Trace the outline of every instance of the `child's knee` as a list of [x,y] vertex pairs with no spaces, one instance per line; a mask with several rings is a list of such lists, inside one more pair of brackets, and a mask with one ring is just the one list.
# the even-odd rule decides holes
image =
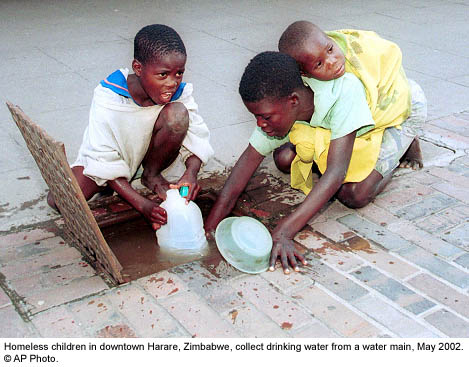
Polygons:
[[360,188],[358,184],[354,183],[347,184],[343,184],[337,195],[338,200],[343,204],[349,208],[354,209],[358,209],[363,207],[370,203],[373,199],[373,195],[369,192]]
[[290,143],[285,143],[280,147],[274,150],[273,155],[274,161],[277,168],[282,172],[286,173],[290,173],[291,168],[291,164],[295,158],[296,154],[295,146]]
[[72,171],[79,186],[86,200],[90,199],[97,193],[103,189],[103,188],[97,185],[96,182],[91,179],[83,174],[84,168],[83,166],[72,166]]
[[162,119],[161,123],[162,122],[166,128],[168,128],[172,133],[177,134],[185,134],[189,127],[189,114],[185,106],[182,103],[176,102],[174,103],[170,103],[165,106],[160,113],[158,119]]

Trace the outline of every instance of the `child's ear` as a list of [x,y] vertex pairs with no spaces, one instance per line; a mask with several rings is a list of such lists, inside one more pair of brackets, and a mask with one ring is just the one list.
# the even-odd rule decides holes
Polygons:
[[297,106],[299,103],[299,96],[297,92],[292,92],[288,98],[288,102],[293,106]]
[[135,59],[132,62],[132,68],[135,74],[139,77],[140,77],[142,69],[142,63]]

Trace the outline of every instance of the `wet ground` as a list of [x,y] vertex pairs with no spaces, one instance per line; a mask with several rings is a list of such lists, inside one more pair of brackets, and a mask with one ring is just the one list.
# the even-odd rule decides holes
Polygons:
[[[216,158],[206,168],[209,172],[232,166],[245,147],[256,122],[239,100],[238,86],[242,70],[256,53],[277,48],[279,35],[293,21],[307,18],[327,30],[343,28],[369,29],[400,44],[406,74],[421,85],[428,99],[428,122],[422,137],[425,169],[416,172],[400,171],[383,193],[364,209],[349,210],[336,201],[328,204],[295,239],[305,248],[310,265],[285,277],[281,269],[252,276],[237,272],[218,257],[182,264],[116,287],[105,280],[62,235],[60,219],[45,203],[46,186],[3,102],[1,140],[3,155],[0,164],[4,184],[0,193],[0,337],[316,337],[469,337],[469,202],[467,194],[469,187],[469,82],[467,70],[467,6],[461,1],[438,0],[339,2],[284,1],[186,1],[160,2],[114,0],[83,7],[72,1],[0,2],[0,16],[7,31],[0,33],[3,69],[8,76],[0,87],[1,98],[17,104],[55,139],[64,142],[70,162],[75,158],[88,120],[91,94],[99,81],[115,69],[130,66],[133,37],[139,28],[148,23],[171,24],[182,36],[189,55],[184,80],[192,83],[200,112],[209,127]],[[270,226],[278,219],[276,205],[287,211],[296,204],[297,193],[284,194],[261,178],[237,205],[249,215],[256,216]],[[109,214],[102,206],[94,211],[103,228],[139,218],[125,204],[116,202]]]
[[[207,245],[197,252],[185,252],[170,250],[164,250],[158,244],[155,232],[142,217],[141,217],[106,226],[102,230],[103,236],[123,267],[122,273],[124,278],[128,281],[134,280],[150,274],[171,268],[175,266],[197,260],[203,260],[220,256],[215,242],[210,240]],[[202,196],[196,201],[205,219],[213,204],[213,200],[206,196]]]
[[[302,251],[309,264],[285,277],[281,269],[256,275],[244,274],[233,268],[221,257],[213,243],[209,244],[207,253],[195,256],[168,255],[159,250],[155,234],[134,210],[114,195],[90,202],[90,206],[110,247],[123,267],[126,283],[117,286],[89,262],[64,239],[61,220],[47,222],[1,235],[0,240],[0,313],[5,326],[3,335],[41,336],[144,337],[216,336],[283,337],[369,337],[398,336],[403,337],[468,336],[468,258],[462,233],[468,206],[437,191],[444,176],[456,180],[447,186],[457,186],[464,176],[455,176],[454,171],[430,168],[419,172],[400,171],[374,203],[360,210],[350,210],[336,201],[329,202],[295,238],[298,249]],[[291,212],[305,198],[267,168],[259,170],[235,206],[233,215],[246,215],[259,219],[271,230],[279,219]],[[213,175],[201,182],[204,189],[197,201],[205,217],[208,213],[227,175]],[[439,240],[441,235],[456,245]]]
[[[198,260],[210,263],[219,263],[222,258],[213,240],[209,240],[207,246],[200,252],[192,253],[163,250],[159,247],[155,233],[145,220],[134,209],[114,195],[110,197],[104,197],[90,202],[90,206],[107,243],[123,268],[122,273],[125,282],[130,281],[183,264]],[[272,228],[280,217],[288,214],[296,205],[296,201],[301,195],[284,185],[275,177],[261,170],[250,181],[246,190],[239,199],[231,216],[238,216],[247,215],[258,219],[265,224],[268,228]],[[201,210],[203,218],[207,217],[216,199],[218,193],[226,179],[226,175],[217,173],[199,181],[203,188],[195,202]],[[145,189],[139,191],[148,198],[159,201],[152,193]]]

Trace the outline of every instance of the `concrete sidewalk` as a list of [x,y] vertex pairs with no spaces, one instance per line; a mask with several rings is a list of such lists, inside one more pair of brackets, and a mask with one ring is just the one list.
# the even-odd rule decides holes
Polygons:
[[[274,48],[283,29],[294,20],[309,19],[326,29],[347,28],[371,29],[397,42],[403,50],[406,74],[422,85],[429,102],[429,119],[423,140],[425,168],[417,172],[400,169],[384,192],[371,204],[360,210],[349,210],[335,200],[296,237],[311,264],[299,272],[285,277],[280,269],[254,276],[240,273],[223,262],[193,262],[160,272],[118,287],[111,286],[84,261],[80,253],[62,240],[60,217],[45,206],[47,188],[4,104],[0,106],[1,171],[5,184],[0,196],[0,337],[107,337],[111,336],[164,337],[256,337],[469,337],[469,195],[469,76],[467,69],[469,54],[466,45],[468,2],[454,1],[243,1],[226,4],[215,1],[139,1],[130,3],[118,0],[91,5],[84,1],[63,2],[3,1],[0,5],[0,18],[5,29],[0,36],[1,65],[6,77],[0,88],[0,100],[19,104],[27,114],[57,140],[64,141],[70,162],[75,158],[87,120],[91,93],[98,81],[114,70],[130,64],[133,34],[145,24],[166,22],[181,33],[189,53],[186,80],[194,83],[200,110],[211,130],[216,157],[206,171],[219,170],[232,165],[245,146],[254,123],[237,95],[238,82],[244,66],[258,52]],[[262,170],[278,178],[277,189],[262,189],[263,197],[255,197],[252,214],[265,219],[287,210],[302,200],[302,195],[289,189],[285,178],[276,172],[269,157]]]

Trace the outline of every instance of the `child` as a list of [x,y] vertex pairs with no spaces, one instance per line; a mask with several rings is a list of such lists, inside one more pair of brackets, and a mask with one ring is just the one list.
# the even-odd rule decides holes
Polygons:
[[[279,221],[272,233],[274,244],[271,255],[270,270],[274,269],[275,261],[279,255],[285,273],[289,273],[288,260],[295,271],[299,270],[296,257],[305,265],[305,259],[295,250],[293,238],[333,195],[350,207],[361,207],[371,201],[384,187],[392,175],[384,177],[372,167],[373,161],[369,156],[356,155],[355,147],[363,148],[368,155],[369,145],[373,148],[380,143],[376,138],[361,139],[367,132],[374,130],[374,123],[362,83],[352,73],[346,73],[337,79],[327,82],[318,82],[313,79],[302,80],[298,64],[290,55],[274,52],[265,52],[256,56],[247,66],[240,83],[239,90],[244,103],[248,110],[255,115],[258,126],[251,137],[249,144],[234,167],[206,222],[206,231],[209,233],[215,229],[220,220],[230,213],[238,197],[244,189],[252,175],[267,154],[291,139],[296,148],[298,155],[309,162],[309,168],[299,167],[300,174],[309,179],[313,160],[317,163],[323,174],[316,185],[310,188],[304,201],[295,212]],[[299,146],[293,138],[295,128],[307,127],[308,139],[303,141]],[[309,85],[318,87],[318,91]]]
[[[194,199],[200,189],[196,178],[202,163],[206,163],[214,153],[209,141],[209,130],[197,112],[198,107],[192,96],[192,84],[182,82],[186,60],[186,50],[183,42],[175,30],[165,25],[155,24],[142,28],[134,38],[134,58],[132,62],[133,75],[126,69],[117,70],[105,79],[95,88],[89,116],[89,124],[85,131],[76,162],[72,166],[72,170],[87,200],[107,186],[128,202],[147,219],[155,230],[167,222],[166,211],[154,202],[140,195],[130,184],[141,164],[144,170],[141,179],[143,184],[164,199],[170,184],[163,176],[168,174],[178,163],[185,162],[185,171],[179,179],[174,187],[189,186],[188,200]],[[55,208],[54,198],[49,193],[48,200],[49,205]]]
[[[422,168],[423,163],[417,134],[423,121],[408,120],[410,109],[410,98],[414,99],[414,115],[426,116],[426,101],[421,89],[413,80],[407,80],[402,65],[402,53],[397,45],[380,37],[375,32],[354,30],[342,30],[325,33],[315,25],[306,21],[298,21],[291,24],[284,32],[279,41],[279,51],[290,55],[297,61],[304,77],[327,81],[339,78],[346,72],[351,72],[357,76],[365,87],[366,96],[375,124],[374,130],[363,138],[374,139],[375,146],[370,145],[363,156],[370,154],[368,170],[373,167],[386,177],[399,165],[399,161],[407,150],[400,167]],[[312,184],[298,171],[306,172],[305,156],[312,152],[295,157],[290,144],[290,150],[284,149],[275,153],[280,170],[289,170],[289,163],[293,160],[291,167],[294,186],[308,192]],[[289,137],[298,144],[308,138],[307,128],[303,126]],[[318,96],[321,87],[320,82],[312,81],[308,83]],[[351,181],[360,181],[363,176]],[[323,170],[326,162],[322,162]],[[363,170],[363,175],[368,171]]]

